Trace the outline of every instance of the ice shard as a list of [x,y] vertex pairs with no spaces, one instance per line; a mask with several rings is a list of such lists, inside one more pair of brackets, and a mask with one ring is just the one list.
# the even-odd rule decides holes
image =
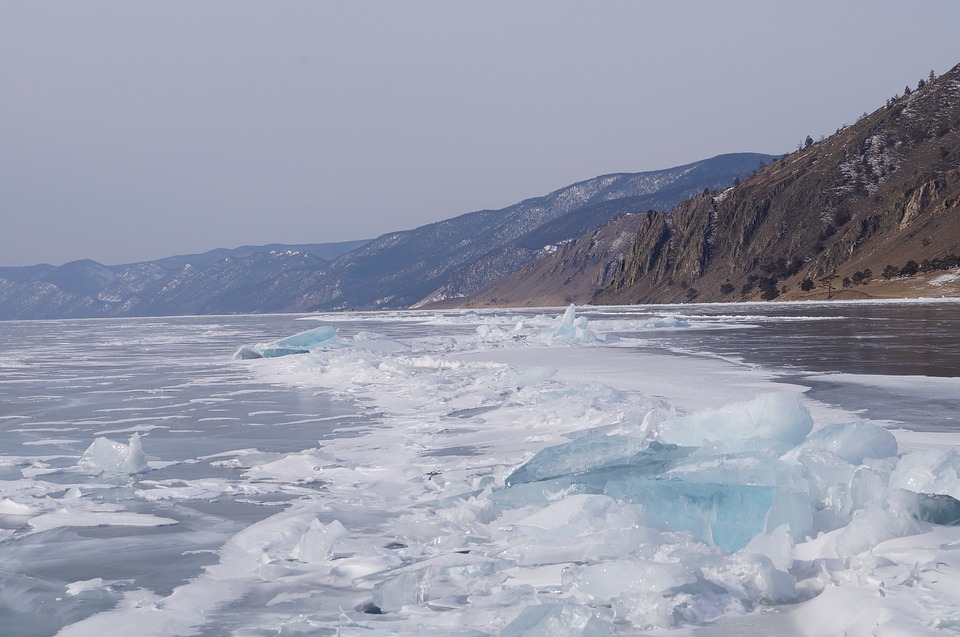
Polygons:
[[639,505],[643,512],[666,530],[688,530],[698,538],[732,552],[746,546],[753,537],[767,530],[767,519],[774,503],[774,488],[765,486],[707,483],[692,483],[668,480],[637,480],[626,482],[610,482],[605,489],[605,494],[620,500]]
[[139,434],[135,432],[130,438],[128,444],[117,442],[104,437],[99,437],[85,450],[80,459],[78,465],[83,470],[101,473],[128,474],[135,474],[144,471],[147,466],[146,457],[142,449]]
[[336,329],[331,326],[321,326],[292,335],[272,342],[241,346],[233,356],[234,359],[241,360],[264,358],[271,358],[308,353],[314,349],[333,344],[336,340]]

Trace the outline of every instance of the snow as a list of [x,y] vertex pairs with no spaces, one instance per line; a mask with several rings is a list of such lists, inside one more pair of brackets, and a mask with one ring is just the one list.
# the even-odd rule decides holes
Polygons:
[[835,373],[816,375],[816,379],[820,380],[841,382],[845,384],[863,385],[893,391],[902,391],[906,390],[934,400],[941,396],[960,396],[960,377],[937,377],[902,375],[897,376],[877,374],[869,375],[859,375]]
[[75,596],[82,593],[98,589],[104,586],[103,578],[93,578],[93,579],[74,582],[70,584],[66,587],[66,594],[69,596]]
[[[500,403],[482,419],[529,431],[526,441],[549,444],[493,482],[478,481],[464,465],[426,474],[427,510],[403,515],[391,528],[408,555],[402,566],[365,576],[374,583],[369,603],[399,621],[421,621],[440,608],[463,607],[459,596],[468,595],[477,613],[486,604],[480,597],[510,582],[538,581],[561,593],[546,601],[519,596],[505,609],[501,600],[486,600],[506,618],[500,634],[612,634],[622,622],[638,627],[677,628],[768,605],[802,603],[823,587],[814,570],[842,580],[849,560],[860,559],[879,543],[926,532],[937,511],[952,511],[950,501],[928,501],[927,491],[909,492],[893,484],[898,450],[895,436],[883,428],[850,415],[847,422],[816,423],[800,393],[772,392],[762,376],[718,380],[696,399],[685,384],[665,401],[643,397],[643,389],[664,389],[647,373],[624,379],[621,365],[595,375],[611,385],[595,386],[569,382],[589,371],[581,347],[613,349],[590,353],[609,363],[619,353],[571,307],[555,319],[542,316],[522,321],[481,321],[475,333],[482,352],[459,345],[450,359],[406,356],[360,362],[358,354],[323,356],[321,380],[343,388],[342,364],[380,407],[412,419],[403,448],[425,449],[431,444],[431,404],[415,404],[396,392],[391,400],[378,392],[399,379],[440,395],[449,408]],[[833,534],[829,557],[816,557],[801,571],[793,555],[825,534]],[[473,442],[500,449],[487,457],[511,457],[524,448],[495,443],[495,432],[472,434]],[[683,318],[668,316],[633,325],[637,329],[689,328]],[[751,400],[724,403],[719,399],[740,382],[759,390]],[[517,419],[496,395],[507,390],[514,402],[536,408]],[[373,471],[375,489],[394,496],[408,491],[396,485],[384,491],[382,472]],[[287,382],[308,383],[305,366],[296,366]],[[701,408],[686,414],[670,398]],[[523,371],[518,366],[533,359],[542,365]],[[543,569],[550,565],[567,565],[558,573]],[[365,479],[352,469],[350,480]]]
[[[702,322],[681,313],[638,319],[614,313],[589,321],[572,306],[537,315],[504,313],[406,313],[309,317],[325,325],[249,348],[262,356],[226,362],[256,386],[292,387],[305,396],[318,391],[356,402],[363,418],[345,421],[345,429],[291,449],[266,449],[239,438],[224,452],[206,455],[184,447],[178,462],[148,467],[143,446],[154,455],[154,429],[132,434],[127,444],[97,437],[80,458],[4,456],[0,466],[25,477],[0,481],[0,518],[28,542],[58,528],[108,526],[155,528],[198,524],[173,513],[186,503],[245,502],[262,512],[240,523],[215,523],[228,537],[209,550],[214,560],[170,587],[113,589],[111,576],[95,571],[63,581],[67,597],[109,596],[111,603],[62,627],[59,635],[190,635],[228,619],[224,634],[612,635],[617,634],[751,634],[749,626],[775,626],[759,633],[817,635],[950,634],[960,623],[960,434],[891,431],[854,413],[818,403],[763,369],[719,358],[698,358],[640,350],[634,333],[702,329]],[[286,404],[260,403],[243,407],[249,421],[194,419],[189,424],[234,436],[289,408]],[[902,388],[910,379],[833,374],[836,383]],[[955,378],[913,383],[922,395],[954,387]],[[273,347],[306,350],[295,356],[266,357],[261,353]],[[243,384],[221,394],[243,401]],[[710,318],[736,328],[742,318]],[[216,404],[219,395],[184,397]],[[291,409],[288,422],[308,421]]]
[[347,529],[337,520],[325,525],[318,520],[312,520],[308,529],[291,552],[291,558],[303,562],[329,561],[334,553],[334,549],[339,541],[348,535]]
[[960,271],[952,271],[945,274],[937,276],[929,281],[929,285],[940,286],[955,282],[960,280]]
[[34,515],[37,513],[30,506],[5,498],[0,503],[0,515],[12,515],[23,516]]
[[79,511],[72,509],[63,508],[39,515],[30,519],[29,524],[35,531],[46,531],[57,528],[66,527],[86,527],[119,526],[148,527],[165,526],[177,524],[176,520],[159,516],[119,511]]

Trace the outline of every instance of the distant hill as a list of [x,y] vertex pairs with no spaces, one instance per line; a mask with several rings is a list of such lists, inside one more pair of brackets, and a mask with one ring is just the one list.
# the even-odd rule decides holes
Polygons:
[[403,308],[463,297],[513,273],[543,255],[622,214],[656,208],[668,208],[702,190],[724,187],[747,176],[775,157],[746,153],[726,155],[666,170],[606,175],[590,179],[500,210],[477,211],[410,230],[387,234],[368,242],[325,244],[248,246],[110,267],[91,261],[78,261],[58,267],[43,265],[21,268],[0,268],[0,319],[305,311],[348,309]]
[[[657,172],[605,174],[502,209],[473,212],[410,230],[390,233],[364,243],[250,246],[113,267],[86,260],[58,266],[0,268],[0,319],[296,311],[453,306],[528,305],[753,300],[783,298],[851,298],[923,294],[926,287],[901,283],[928,279],[941,292],[953,290],[960,249],[960,65],[938,78],[925,78],[912,90],[821,141],[809,140],[797,151],[779,158],[749,153],[726,155]],[[935,276],[952,268],[950,277]]]
[[219,249],[200,254],[175,256],[152,261],[112,266],[106,266],[90,260],[76,261],[59,266],[0,267],[0,319],[27,319],[140,315],[197,314],[248,311],[261,311],[266,300],[254,292],[282,273],[317,269],[329,261],[363,245],[365,241],[322,244],[249,246],[232,249]]
[[620,215],[599,227],[572,241],[565,242],[545,251],[543,255],[516,272],[501,279],[465,298],[453,298],[433,303],[428,307],[447,308],[462,307],[469,308],[492,307],[542,307],[589,303],[597,292],[611,283],[635,237],[645,214],[633,212]]
[[282,253],[287,252],[298,252],[313,256],[324,261],[331,261],[345,254],[366,244],[367,240],[330,243],[308,244],[270,244],[259,246],[247,245],[230,249],[214,249],[200,254],[182,255],[163,258],[152,262],[162,267],[173,270],[181,268],[189,263],[194,267],[204,268],[227,258],[239,259],[266,252]]
[[624,212],[670,207],[704,188],[724,187],[753,172],[764,162],[775,158],[765,155],[746,153],[721,156],[683,166],[658,171],[605,175],[568,186],[542,197],[529,199],[504,209],[473,212],[408,231],[387,234],[338,259],[313,280],[301,282],[303,295],[290,309],[305,311],[316,310],[417,307],[441,300],[463,297],[522,268],[554,245],[574,238]]
[[684,202],[671,212],[648,212],[642,220],[636,237],[611,283],[596,295],[594,302],[611,303],[754,300],[779,298],[865,297],[880,280],[957,267],[960,253],[960,65],[938,78],[921,80],[907,95],[892,97],[886,105],[821,141],[807,140],[806,146],[776,161],[730,190],[699,196]]

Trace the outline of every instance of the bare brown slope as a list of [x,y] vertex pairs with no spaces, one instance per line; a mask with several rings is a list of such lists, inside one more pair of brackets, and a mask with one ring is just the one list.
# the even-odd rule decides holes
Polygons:
[[829,137],[786,156],[722,195],[704,195],[682,204],[671,213],[648,213],[613,282],[595,297],[594,302],[611,303],[698,301],[725,301],[798,295],[799,282],[807,277],[823,288],[826,276],[838,275],[830,284],[839,287],[843,278],[870,269],[875,283],[886,265],[902,266],[908,261],[935,263],[960,250],[960,66]]

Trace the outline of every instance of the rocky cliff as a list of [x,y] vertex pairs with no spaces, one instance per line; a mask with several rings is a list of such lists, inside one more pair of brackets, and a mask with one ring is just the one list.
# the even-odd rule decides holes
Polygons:
[[611,283],[637,232],[637,228],[647,216],[642,213],[626,213],[576,239],[547,247],[544,255],[515,273],[505,277],[465,298],[456,298],[432,304],[428,307],[546,307],[588,303],[597,291]]
[[755,171],[760,163],[773,159],[766,155],[742,153],[720,156],[682,166],[656,171],[604,175],[561,188],[547,195],[529,199],[503,209],[472,212],[412,230],[387,234],[334,262],[290,309],[305,310],[418,307],[466,296],[524,267],[556,245],[576,238],[622,213],[656,207],[669,208],[697,191],[726,185]]
[[928,269],[955,266],[960,244],[960,65],[938,78],[920,81],[916,90],[890,99],[886,105],[817,143],[809,138],[804,147],[776,161],[732,189],[704,194],[684,202],[671,212],[648,212],[612,282],[593,298],[598,303],[725,301],[792,297],[865,286],[887,274],[910,272],[909,262]]

